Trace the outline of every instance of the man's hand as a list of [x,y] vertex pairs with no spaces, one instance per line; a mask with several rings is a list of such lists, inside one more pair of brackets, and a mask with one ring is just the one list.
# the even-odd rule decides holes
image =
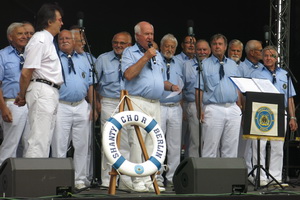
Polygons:
[[25,105],[26,103],[26,102],[25,98],[22,98],[18,95],[15,100],[14,104],[19,106],[20,107]]

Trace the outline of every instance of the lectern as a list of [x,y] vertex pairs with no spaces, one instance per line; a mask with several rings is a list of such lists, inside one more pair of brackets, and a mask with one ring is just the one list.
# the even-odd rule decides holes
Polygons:
[[260,185],[260,168],[279,185],[283,188],[281,184],[265,169],[260,164],[260,139],[263,138],[269,140],[284,140],[284,120],[285,122],[284,94],[274,93],[248,92],[245,93],[246,98],[246,102],[245,106],[244,117],[243,136],[244,138],[257,139],[257,163],[248,175],[249,177],[256,169],[257,171],[255,182],[255,191]]

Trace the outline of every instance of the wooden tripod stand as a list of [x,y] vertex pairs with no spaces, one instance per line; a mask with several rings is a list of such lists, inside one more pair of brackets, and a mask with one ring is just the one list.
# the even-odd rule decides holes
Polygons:
[[[120,97],[120,99],[121,103],[119,108],[119,112],[123,112],[125,107],[125,103],[126,103],[129,110],[132,111],[134,110],[130,99],[128,97],[128,91],[124,90],[121,90]],[[110,173],[110,182],[108,192],[108,194],[116,195],[116,179],[118,174],[116,170],[112,166],[112,169]],[[143,155],[146,161],[147,159],[148,161],[149,157],[143,140],[142,134],[139,128],[139,126],[135,125],[134,124],[134,128],[142,150]],[[155,174],[153,174],[151,175],[151,179],[153,182],[153,186],[156,194],[160,194],[160,191],[157,182],[155,178]],[[119,149],[120,145],[121,135],[121,131],[120,130],[117,136],[117,146]]]

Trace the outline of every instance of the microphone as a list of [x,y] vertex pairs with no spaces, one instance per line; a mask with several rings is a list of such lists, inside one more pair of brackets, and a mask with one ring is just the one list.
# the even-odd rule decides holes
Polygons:
[[81,29],[85,28],[83,26],[84,13],[80,11],[77,13],[78,23],[78,27]]
[[264,33],[264,38],[267,45],[268,45],[270,38],[270,30],[268,25],[266,25],[263,27]]
[[[150,48],[154,46],[153,45],[150,41],[148,44],[149,49]],[[156,64],[156,60],[155,56],[151,58],[153,59],[152,60],[154,64]]]
[[194,24],[193,20],[188,20],[187,22],[188,32],[189,37],[190,36],[194,36],[194,33],[193,28]]

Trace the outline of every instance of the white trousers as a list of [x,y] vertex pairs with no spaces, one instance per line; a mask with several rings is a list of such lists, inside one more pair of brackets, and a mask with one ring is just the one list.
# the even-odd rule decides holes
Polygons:
[[[175,171],[177,167],[180,163],[181,141],[182,125],[182,110],[181,105],[177,105],[177,106],[170,107],[166,106],[161,106],[161,128],[163,132],[165,135],[167,147],[167,163],[168,169],[166,173],[166,179],[171,182],[173,182],[173,176]],[[161,173],[162,175],[162,169],[161,171],[160,169]]]
[[202,124],[202,137],[203,141],[202,150],[202,157],[217,157],[219,148],[220,150],[220,157],[237,157],[238,145],[240,129],[241,121],[241,111],[239,107],[235,103],[229,104],[208,104],[203,107],[204,115],[204,121]]
[[89,129],[90,121],[89,119],[90,115],[90,111],[88,103],[84,100],[83,102],[76,106],[68,105],[61,103],[59,103],[57,115],[57,121],[54,132],[51,149],[52,151],[52,157],[65,158],[67,155],[67,150],[71,140],[74,148],[74,153],[73,158],[75,173],[75,184],[81,184],[79,183],[89,184],[87,177],[86,171],[88,148]]
[[[269,168],[268,172],[278,181],[282,181],[283,158],[284,154],[284,141],[271,140],[270,143],[271,148],[270,151],[270,155]],[[266,169],[265,162],[266,164],[266,147],[267,141],[262,139],[260,141],[260,166],[261,164],[264,169]],[[257,140],[253,140],[252,142],[253,150],[253,165],[257,165]],[[268,178],[266,174],[262,169],[260,172],[260,180],[267,180]],[[286,116],[285,118],[285,133],[286,131]],[[255,169],[254,174],[255,176],[257,169],[256,171]]]
[[[132,103],[134,111],[138,111],[143,112],[148,115],[150,116],[157,121],[157,123],[161,126],[160,102],[159,101],[151,102],[150,100],[137,96],[130,96]],[[144,162],[143,155],[142,157],[142,152],[135,130],[133,126],[127,128],[127,130],[129,135],[130,153],[130,161],[136,163],[140,163]],[[149,134],[147,134],[145,130],[142,128],[140,128],[147,152],[149,156],[149,158],[153,151],[153,143],[151,138]],[[132,181],[140,181],[143,179],[135,177],[132,177]],[[147,182],[150,178],[150,176],[146,178]]]
[[59,97],[59,91],[55,88],[44,83],[36,82],[30,82],[29,86],[26,93],[26,100],[28,108],[28,114],[30,129],[27,140],[24,147],[24,157],[32,157],[34,158],[49,157],[51,141],[55,124]]
[[240,158],[244,158],[247,168],[248,173],[250,173],[253,168],[252,155],[252,139],[244,139],[243,136],[243,127],[241,127],[240,134],[239,142],[238,153],[238,157]]
[[22,137],[25,137],[29,130],[28,121],[27,123],[28,115],[28,110],[27,106],[17,107],[19,106],[15,105],[13,100],[5,101],[8,108],[12,114],[13,122],[12,120],[12,123],[5,122],[0,116],[0,121],[3,132],[3,139],[2,143],[0,147],[0,167],[4,160],[8,158],[13,157],[13,158],[17,157],[17,150],[20,142],[22,142]]
[[[104,124],[105,124],[107,120],[111,117],[113,113],[117,114],[119,112],[119,108],[117,108],[117,107],[119,103],[119,99],[116,99],[103,97],[101,100],[101,131],[103,131]],[[111,164],[113,163],[109,163],[102,147],[101,152],[101,177],[102,185],[105,186],[109,186],[110,178],[109,172],[111,171]],[[125,159],[129,160],[130,148],[128,140],[128,134],[126,130],[126,127],[122,127],[120,146],[119,150],[122,155]],[[130,177],[126,175],[122,175],[121,177],[123,182],[124,181],[130,185],[131,179]]]

